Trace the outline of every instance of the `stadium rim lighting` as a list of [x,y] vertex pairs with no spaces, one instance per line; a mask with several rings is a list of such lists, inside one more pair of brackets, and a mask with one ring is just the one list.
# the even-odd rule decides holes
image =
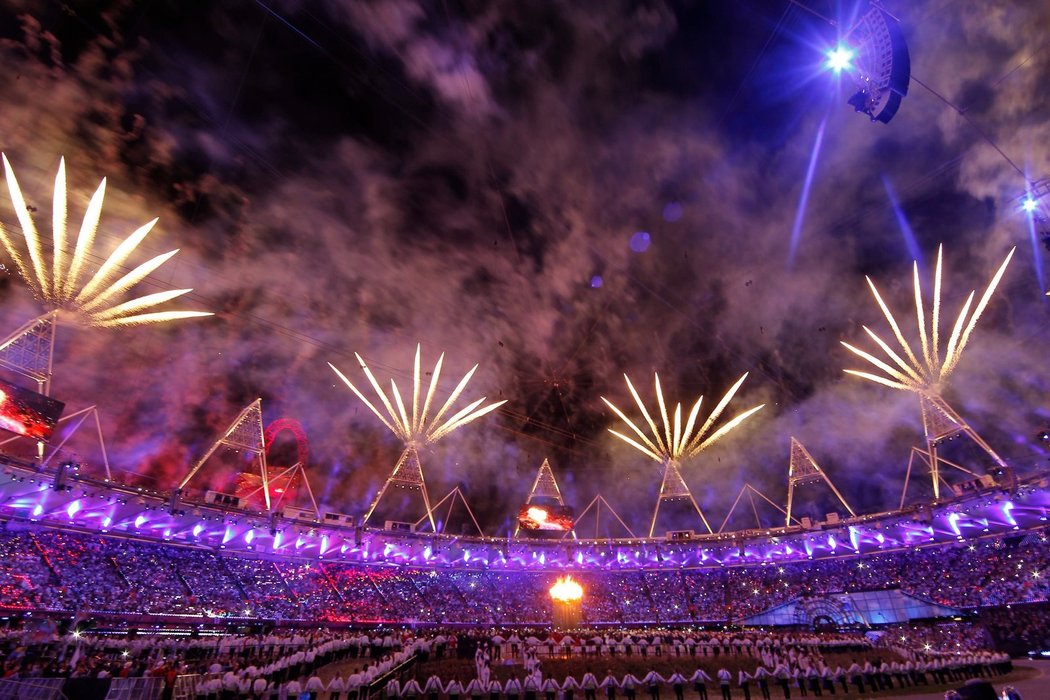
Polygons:
[[837,74],[841,73],[844,70],[851,68],[851,63],[855,55],[855,51],[844,45],[840,45],[826,52],[826,66]]

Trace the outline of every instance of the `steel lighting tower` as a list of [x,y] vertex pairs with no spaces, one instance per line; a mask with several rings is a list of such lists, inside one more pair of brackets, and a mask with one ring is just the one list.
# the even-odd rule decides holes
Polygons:
[[437,531],[419,457],[419,450],[439,440],[459,428],[503,405],[505,400],[482,406],[486,399],[482,397],[451,415],[447,415],[477,369],[477,364],[466,373],[447,400],[431,415],[431,409],[441,372],[444,354],[440,356],[434,367],[429,385],[421,403],[421,378],[420,345],[416,346],[411,403],[406,405],[395,382],[391,379],[391,393],[396,404],[396,409],[360,355],[354,353],[362,370],[386,411],[382,412],[338,369],[329,362],[330,367],[354,393],[404,445],[404,449],[386,481],[371,503],[362,521],[362,525],[366,524],[381,499],[391,486],[419,490],[433,531]]
[[795,437],[791,437],[788,482],[788,491],[785,516],[786,516],[786,526],[790,528],[795,487],[821,481],[825,483],[850,515],[856,518],[856,514],[827,475],[820,467],[804,446]]
[[661,504],[670,500],[688,500],[709,532],[713,531],[683,478],[680,469],[681,462],[695,456],[718,441],[764,405],[759,405],[739,414],[710,434],[711,429],[746,378],[746,372],[724,396],[702,425],[696,429],[696,423],[703,397],[696,400],[683,426],[681,402],[675,406],[672,420],[669,416],[658,375],[654,375],[655,389],[662,425],[662,430],[651,416],[628,377],[624,375],[628,388],[651,432],[647,435],[642,429],[607,399],[602,396],[602,400],[631,430],[637,439],[611,429],[611,433],[663,466],[662,479],[650,526],[649,537],[653,537]]
[[[188,289],[169,290],[121,301],[129,291],[177,253],[177,249],[154,257],[125,273],[125,264],[156,224],[157,218],[140,227],[119,244],[93,273],[89,269],[88,259],[97,255],[94,244],[101,213],[106,184],[104,178],[89,201],[73,250],[69,251],[67,192],[64,159],[60,160],[53,196],[52,239],[50,257],[6,155],[1,155],[11,202],[21,233],[21,242],[0,223],[0,242],[19,275],[46,311],[0,341],[0,365],[36,382],[40,393],[50,396],[56,331],[61,317],[65,324],[109,328],[156,323],[212,315],[198,311],[154,311],[156,307],[192,291]],[[97,410],[92,406],[63,418],[60,422],[89,412],[94,415],[107,478],[111,477]],[[43,443],[38,443],[37,458],[45,464]],[[71,432],[79,429],[82,419]]]
[[4,154],[2,158],[13,210],[21,230],[21,243],[0,224],[0,242],[23,280],[48,311],[24,325],[0,343],[0,363],[36,381],[41,393],[49,394],[56,327],[60,316],[73,324],[108,328],[146,324],[213,315],[207,312],[191,311],[151,311],[155,307],[192,291],[188,289],[170,290],[119,301],[133,288],[177,253],[177,249],[154,257],[124,274],[125,264],[156,224],[157,218],[139,227],[120,244],[89,277],[88,259],[95,254],[94,246],[106,185],[104,178],[89,201],[72,253],[67,249],[70,242],[67,229],[67,194],[64,158],[60,163],[54,186],[51,259],[36,226],[9,161]]
[[958,466],[939,457],[937,448],[940,442],[958,434],[966,435],[1001,467],[1007,466],[1004,461],[943,399],[942,392],[950,375],[956,367],[976,325],[1007,268],[1015,249],[1011,250],[992,278],[977,304],[974,308],[975,291],[971,291],[952,327],[946,346],[941,347],[943,338],[940,325],[941,289],[943,247],[939,247],[935,269],[933,299],[929,325],[927,320],[917,262],[913,264],[913,284],[920,353],[916,352],[903,334],[897,321],[870,278],[866,278],[873,295],[892,331],[899,347],[900,353],[868,327],[863,327],[868,336],[879,346],[886,360],[845,342],[841,344],[880,371],[876,374],[849,369],[844,372],[891,388],[914,392],[919,399],[926,441],[925,459],[930,469],[935,500],[940,498],[940,463]]

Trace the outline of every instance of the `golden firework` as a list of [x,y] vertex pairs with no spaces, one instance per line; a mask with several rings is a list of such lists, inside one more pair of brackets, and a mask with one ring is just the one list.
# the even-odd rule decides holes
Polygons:
[[483,406],[486,396],[447,416],[479,366],[474,366],[465,374],[446,401],[431,415],[431,408],[441,372],[444,354],[440,355],[435,365],[422,404],[420,401],[421,379],[420,347],[417,343],[414,364],[410,414],[396,382],[390,379],[390,390],[393,397],[393,403],[359,354],[354,355],[387,413],[381,412],[333,363],[327,363],[339,377],[393,434],[409,446],[418,447],[435,442],[453,431],[494,410],[504,404],[505,400]]
[[752,408],[737,415],[713,432],[708,434],[748,375],[745,373],[728,391],[700,427],[695,427],[703,399],[703,395],[693,404],[683,427],[682,418],[682,403],[677,404],[670,420],[658,375],[654,374],[656,394],[662,425],[660,430],[639,396],[628,376],[624,375],[629,390],[651,431],[651,435],[647,435],[643,430],[605,397],[601,397],[602,401],[632,429],[638,440],[610,428],[611,433],[656,461],[663,463],[678,462],[696,455],[722,438],[752,414],[763,408],[764,404]]
[[906,339],[897,321],[870,278],[866,279],[876,301],[890,326],[901,352],[897,351],[866,325],[862,328],[888,358],[888,362],[843,341],[846,348],[880,370],[881,374],[849,369],[845,372],[891,388],[916,392],[923,396],[939,395],[939,386],[954,370],[980,318],[1007,268],[1015,249],[1011,250],[992,278],[976,306],[972,309],[976,291],[971,291],[952,326],[946,346],[942,349],[942,336],[940,326],[943,246],[938,249],[934,276],[932,307],[928,326],[917,262],[913,264],[913,283],[917,326],[919,338],[919,353],[915,352],[912,346]]
[[24,251],[0,224],[0,240],[22,278],[37,297],[53,309],[69,312],[91,326],[112,327],[146,324],[213,315],[202,311],[150,311],[156,307],[193,290],[189,289],[170,290],[119,301],[123,295],[175,255],[178,249],[156,256],[122,275],[125,263],[154,227],[157,218],[144,224],[123,240],[95,272],[81,285],[98,228],[106,185],[104,178],[89,201],[72,253],[68,254],[67,195],[64,158],[60,162],[54,188],[53,209],[53,246],[50,263],[43,240],[39,234],[7,156],[2,155],[3,163],[12,204],[21,229],[25,245]]

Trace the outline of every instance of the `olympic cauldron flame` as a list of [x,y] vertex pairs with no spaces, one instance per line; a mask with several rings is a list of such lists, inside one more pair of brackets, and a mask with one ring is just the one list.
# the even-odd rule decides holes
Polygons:
[[583,594],[583,590],[581,585],[569,576],[559,577],[549,591],[551,598],[556,601],[568,602],[581,600]]

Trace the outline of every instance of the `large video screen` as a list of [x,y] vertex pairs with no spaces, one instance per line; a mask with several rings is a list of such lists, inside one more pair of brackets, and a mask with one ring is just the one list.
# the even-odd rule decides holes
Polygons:
[[526,504],[519,510],[518,519],[521,532],[527,535],[541,537],[547,537],[558,536],[573,529],[574,523],[574,509],[568,506],[547,506],[532,504]]
[[64,403],[43,395],[4,381],[0,379],[0,428],[33,439],[47,441],[53,434],[58,420],[64,408]]

